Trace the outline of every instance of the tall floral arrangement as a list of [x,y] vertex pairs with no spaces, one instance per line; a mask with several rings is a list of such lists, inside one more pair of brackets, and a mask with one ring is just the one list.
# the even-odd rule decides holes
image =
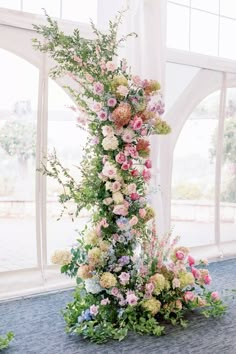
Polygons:
[[74,82],[73,88],[67,87],[76,104],[73,109],[77,115],[77,124],[90,133],[84,152],[84,157],[80,167],[82,178],[78,183],[62,165],[55,154],[49,156],[48,165],[43,167],[43,173],[57,179],[64,189],[59,198],[65,209],[67,201],[75,204],[74,218],[82,209],[93,210],[90,222],[78,236],[78,244],[69,251],[57,251],[52,258],[53,262],[62,265],[61,271],[77,279],[77,286],[73,303],[69,304],[64,314],[68,331],[79,334],[99,343],[112,338],[121,340],[126,336],[129,330],[161,336],[165,328],[163,323],[167,321],[185,326],[186,322],[183,317],[186,310],[201,307],[206,316],[224,313],[224,307],[216,292],[207,291],[205,286],[210,283],[211,278],[207,269],[195,267],[195,260],[190,256],[188,248],[176,246],[176,240],[170,241],[170,234],[159,239],[156,234],[153,220],[155,212],[149,204],[149,193],[148,184],[151,178],[150,144],[148,137],[153,134],[166,134],[170,132],[168,124],[161,118],[164,111],[159,82],[152,80],[143,80],[139,77],[131,75],[125,59],[116,61],[118,45],[128,37],[117,38],[117,30],[121,17],[121,13],[114,22],[110,22],[109,31],[104,34],[92,26],[95,37],[92,41],[81,38],[78,29],[71,35],[66,35],[59,30],[57,23],[47,16],[48,26],[35,26],[37,32],[44,37],[44,41],[34,40],[35,47],[41,51],[46,52],[58,63],[51,73],[53,77],[68,75]]

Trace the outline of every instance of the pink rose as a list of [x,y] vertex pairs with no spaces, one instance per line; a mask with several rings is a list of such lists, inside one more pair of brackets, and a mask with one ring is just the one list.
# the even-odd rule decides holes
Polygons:
[[144,218],[146,215],[146,210],[142,208],[140,209],[139,210],[139,214],[141,218]]
[[119,294],[119,289],[117,287],[113,287],[111,290],[111,294],[114,296],[118,296]]
[[191,302],[195,300],[195,294],[193,292],[189,291],[185,292],[184,296],[184,300],[185,302],[189,302],[189,301]]
[[117,103],[116,99],[114,98],[109,98],[107,102],[107,105],[110,107],[115,107]]
[[145,127],[143,130],[142,128],[140,132],[142,136],[146,136],[147,134],[147,130]]
[[128,170],[130,167],[129,161],[128,163],[127,161],[123,163],[121,167],[122,170]]
[[128,294],[126,297],[126,300],[129,305],[133,306],[137,305],[138,299],[138,298],[135,294],[131,293],[132,294]]
[[176,258],[179,260],[184,260],[185,256],[184,252],[180,251],[177,251],[175,254]]
[[136,225],[138,223],[138,219],[137,216],[133,216],[129,221],[129,224],[132,226]]
[[200,271],[196,268],[192,267],[191,270],[192,273],[195,279],[199,279],[201,275]]
[[104,111],[100,111],[98,114],[99,119],[102,121],[106,121],[107,119],[107,113]]
[[90,310],[90,314],[94,316],[96,316],[98,313],[99,306],[93,305],[89,307],[91,308],[88,310]]
[[126,162],[126,157],[124,153],[123,152],[119,152],[116,156],[115,158],[117,163],[122,164],[125,162]]
[[106,67],[107,71],[114,72],[116,69],[116,64],[114,62],[110,61],[109,60],[106,64]]
[[139,199],[139,197],[140,197],[138,193],[131,193],[130,197],[132,201],[133,200],[134,201]]
[[93,105],[93,111],[97,112],[101,111],[102,107],[102,104],[98,102],[95,102]]
[[150,159],[149,159],[145,161],[145,164],[146,168],[150,169],[151,167],[152,169],[152,163]]
[[135,183],[132,183],[128,185],[127,188],[129,194],[136,193],[136,189],[137,187]]
[[101,305],[105,305],[110,304],[110,300],[108,298],[104,298],[106,299],[101,300]]
[[121,205],[115,205],[113,211],[113,213],[117,215],[126,216],[128,213],[128,208],[123,204],[119,204]]
[[151,178],[151,172],[148,170],[144,169],[142,173],[142,175],[145,181],[148,182]]
[[213,292],[211,293],[211,297],[213,301],[216,301],[220,299],[219,294],[216,290],[215,292]]
[[135,130],[140,130],[143,124],[143,122],[141,118],[137,116],[136,115],[132,123],[132,128]]
[[114,193],[120,190],[121,186],[121,183],[117,181],[116,181],[112,184],[111,189],[111,191]]
[[129,282],[130,278],[130,274],[126,272],[122,272],[118,277],[120,281],[121,284],[124,285],[125,285]]
[[131,175],[135,177],[139,176],[139,174],[138,170],[132,170],[131,173]]
[[129,90],[126,86],[122,85],[119,85],[117,89],[117,93],[121,95],[122,96],[126,97],[128,95],[129,91]]
[[96,94],[100,95],[102,94],[104,90],[104,86],[103,84],[99,82],[95,82],[93,85],[94,91]]
[[211,283],[212,279],[210,275],[208,274],[207,276],[206,274],[203,278],[205,284],[208,285]]
[[133,141],[134,135],[133,131],[132,130],[127,128],[128,129],[125,129],[122,135],[122,140],[127,143],[131,143]]
[[192,267],[195,263],[195,259],[190,255],[188,257],[188,262],[190,267]]

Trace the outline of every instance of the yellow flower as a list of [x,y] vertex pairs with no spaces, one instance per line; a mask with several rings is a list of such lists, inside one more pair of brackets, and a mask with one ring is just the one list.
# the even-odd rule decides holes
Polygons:
[[124,200],[123,194],[120,192],[118,191],[112,194],[112,196],[113,200],[115,204],[122,204]]
[[101,248],[95,247],[91,249],[88,252],[88,259],[91,265],[95,265],[102,264],[103,259],[102,257],[102,253],[100,249]]
[[86,279],[92,278],[93,275],[91,274],[92,270],[92,267],[88,265],[84,264],[85,265],[81,265],[78,270],[77,274],[78,278],[79,276],[80,278],[85,280]]
[[145,300],[142,304],[143,308],[147,310],[149,312],[154,316],[160,311],[161,306],[161,302],[153,297],[152,298]]
[[189,272],[182,272],[179,277],[180,283],[180,288],[184,288],[189,285],[194,285],[195,281],[193,274]]
[[95,230],[91,230],[85,234],[84,237],[84,241],[86,245],[96,245],[98,241],[98,236]]
[[109,250],[110,246],[109,242],[107,241],[102,241],[102,239],[99,243],[99,246],[102,252],[107,252]]
[[103,273],[100,279],[100,283],[101,287],[106,288],[110,288],[115,286],[117,282],[116,278],[115,277],[112,273],[108,272],[104,272],[106,273]]
[[166,286],[166,282],[165,278],[162,274],[156,273],[158,274],[155,274],[149,278],[149,282],[153,283],[154,287],[154,292],[152,292],[156,295],[159,295],[162,290],[164,290],[165,286]]
[[71,255],[70,251],[64,250],[56,250],[53,255],[52,254],[51,260],[53,264],[62,265],[66,265],[70,263],[72,259],[72,255]]
[[111,86],[113,91],[116,92],[116,91],[118,87],[118,86],[122,85],[123,86],[128,86],[128,80],[122,75],[116,75],[115,77],[114,75],[113,81],[112,79]]

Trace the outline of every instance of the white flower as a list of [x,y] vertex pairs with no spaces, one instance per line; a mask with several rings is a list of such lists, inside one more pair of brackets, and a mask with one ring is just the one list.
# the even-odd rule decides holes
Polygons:
[[102,144],[102,145],[105,151],[106,150],[116,150],[118,146],[118,139],[114,136],[107,136],[107,137],[103,139]]
[[134,131],[132,129],[128,128],[126,128],[123,132],[122,136],[122,140],[127,143],[131,143],[132,142],[135,135]]
[[117,171],[116,167],[111,164],[111,163],[107,161],[104,166],[102,172],[103,175],[110,178],[111,179],[115,179],[117,175]]
[[114,131],[112,127],[113,126],[107,125],[106,125],[102,127],[102,132],[103,136],[112,136],[114,135]]
[[96,294],[102,291],[103,290],[99,284],[98,278],[94,277],[90,279],[86,279],[85,282],[85,288],[88,293]]

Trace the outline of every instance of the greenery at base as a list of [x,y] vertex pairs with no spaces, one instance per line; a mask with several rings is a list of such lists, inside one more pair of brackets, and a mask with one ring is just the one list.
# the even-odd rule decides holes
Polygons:
[[12,340],[13,340],[14,336],[13,332],[9,332],[4,336],[0,336],[0,350],[6,349],[9,345]]

